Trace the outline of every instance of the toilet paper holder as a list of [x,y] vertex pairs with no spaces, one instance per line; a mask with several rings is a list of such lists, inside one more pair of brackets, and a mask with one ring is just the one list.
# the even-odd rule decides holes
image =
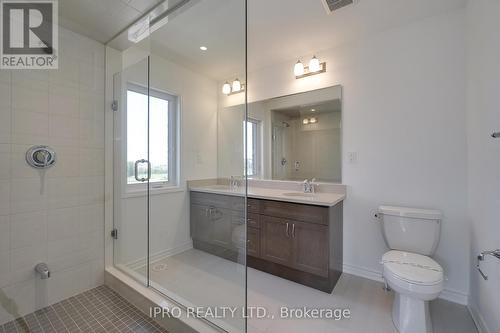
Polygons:
[[500,249],[495,249],[497,250],[482,251],[477,257],[477,262],[476,267],[479,272],[483,278],[484,280],[488,280],[488,276],[481,270],[480,266],[480,262],[485,260],[485,257],[488,256],[492,256],[500,260]]

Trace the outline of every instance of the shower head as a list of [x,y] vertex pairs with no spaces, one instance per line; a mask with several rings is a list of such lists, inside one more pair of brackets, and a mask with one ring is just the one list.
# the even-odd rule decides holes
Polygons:
[[290,124],[284,121],[282,123],[283,127],[287,128],[290,127]]

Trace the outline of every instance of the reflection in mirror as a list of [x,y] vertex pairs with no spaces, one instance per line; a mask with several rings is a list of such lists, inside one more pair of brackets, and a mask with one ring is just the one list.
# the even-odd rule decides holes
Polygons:
[[272,135],[271,139],[272,143],[272,178],[278,180],[301,180],[314,178],[318,181],[327,182],[341,182],[340,145],[341,113],[341,104],[339,98],[314,104],[300,105],[271,110]]
[[[219,127],[218,131],[219,149],[219,177],[226,177],[242,175],[245,169],[240,157],[246,155],[248,177],[256,179],[293,180],[316,179],[316,181],[338,183],[342,182],[341,171],[342,161],[341,157],[342,91],[341,85],[327,88],[250,103],[248,109],[248,120],[244,121],[244,105],[234,105],[219,110]],[[241,146],[246,134],[247,150],[243,153]]]

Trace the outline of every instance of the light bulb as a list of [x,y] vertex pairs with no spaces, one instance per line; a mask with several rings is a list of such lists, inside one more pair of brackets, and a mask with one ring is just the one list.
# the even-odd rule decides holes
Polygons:
[[205,51],[207,51],[209,49],[205,46],[200,46],[200,50]]
[[304,75],[304,66],[300,60],[295,64],[294,68],[294,72],[295,76],[300,76]]
[[319,59],[316,58],[316,56],[313,56],[309,63],[309,71],[312,72],[317,72],[321,70],[321,67]]
[[309,120],[310,123],[312,124],[317,123],[317,118],[313,117],[312,116]]
[[309,124],[309,119],[305,118],[304,120],[303,118],[303,124],[305,125]]
[[239,79],[237,79],[233,81],[232,86],[232,91],[235,92],[239,92],[241,89],[241,81],[240,83]]
[[228,82],[224,83],[224,84],[222,88],[222,93],[226,95],[229,95],[231,92],[231,84],[230,86],[229,82]]

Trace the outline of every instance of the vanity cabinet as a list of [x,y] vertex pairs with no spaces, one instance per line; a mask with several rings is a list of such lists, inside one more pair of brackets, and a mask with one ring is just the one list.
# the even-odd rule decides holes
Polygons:
[[[281,201],[247,198],[246,240],[247,266],[330,293],[341,275],[343,262],[342,255],[343,241],[342,202],[332,207],[302,204]],[[244,198],[197,192],[191,192],[191,231],[194,247],[236,262],[238,250],[245,247],[240,240],[244,241],[245,221]]]
[[272,262],[288,266],[293,266],[292,261],[292,244],[290,240],[289,228],[290,224],[284,219],[267,216],[262,216],[261,242],[261,253],[260,258]]
[[264,216],[262,219],[262,247],[261,258],[273,262],[306,272],[326,277],[328,273],[328,227],[320,225],[285,219]]
[[292,251],[293,255],[292,262],[292,267],[298,270],[326,277],[328,276],[328,259],[329,255],[328,246],[328,227],[326,226],[310,223],[306,223],[297,221],[293,221],[292,242],[293,246]]
[[260,255],[260,233],[258,229],[252,228],[248,228],[247,231],[247,255],[257,257],[261,256]]
[[[244,248],[245,244],[244,233],[245,222],[244,207],[245,198],[228,196],[222,195],[191,192],[190,219],[190,230],[194,248],[234,261],[238,260],[238,246]],[[234,233],[237,237],[233,240]],[[238,237],[238,231],[241,236]]]
[[332,207],[302,204],[270,200],[259,200],[260,241],[261,245],[260,255],[254,255],[248,251],[247,264],[248,266],[312,287],[330,293],[333,289],[342,272],[343,260],[343,237],[342,202]]

